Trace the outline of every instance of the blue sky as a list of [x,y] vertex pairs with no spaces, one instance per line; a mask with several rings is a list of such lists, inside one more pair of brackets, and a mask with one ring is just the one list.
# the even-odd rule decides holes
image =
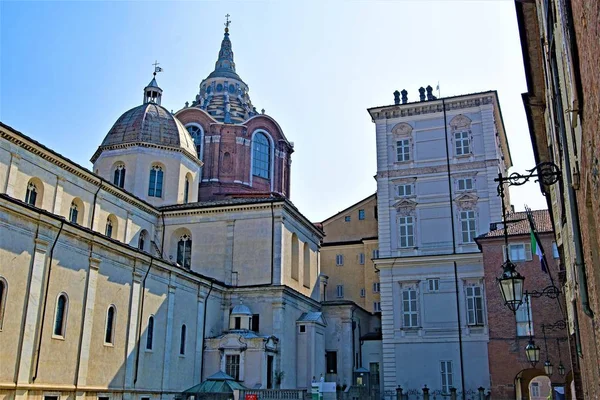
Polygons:
[[[376,191],[375,129],[365,108],[393,103],[393,90],[408,89],[410,101],[418,99],[418,87],[440,83],[442,96],[498,89],[515,172],[531,168],[534,162],[521,96],[526,88],[513,0],[451,1],[280,1],[210,2],[190,1],[70,2],[0,2],[0,120],[90,169],[89,159],[114,122],[125,111],[142,103],[142,89],[151,79],[155,58],[165,70],[156,78],[164,91],[163,106],[176,111],[195,97],[200,82],[213,70],[223,33],[224,14],[232,14],[231,36],[237,71],[249,86],[252,103],[279,121],[287,138],[295,143],[292,168],[292,200],[309,219],[320,221]],[[526,202],[531,208],[547,208],[536,184],[511,189],[512,203],[520,210]]]

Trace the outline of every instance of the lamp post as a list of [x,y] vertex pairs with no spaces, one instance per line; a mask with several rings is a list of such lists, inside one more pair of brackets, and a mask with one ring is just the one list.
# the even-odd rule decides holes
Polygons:
[[562,359],[560,345],[560,340],[558,337],[556,340],[558,349],[559,357],[559,359],[558,372],[560,376],[564,376],[565,372],[565,368],[562,362]]

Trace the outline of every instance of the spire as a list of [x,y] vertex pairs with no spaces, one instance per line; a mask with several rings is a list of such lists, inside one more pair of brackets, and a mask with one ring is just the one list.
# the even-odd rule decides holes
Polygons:
[[155,103],[159,105],[161,104],[162,90],[158,85],[156,80],[156,76],[157,72],[162,72],[162,68],[158,66],[160,64],[155,61],[154,66],[153,78],[150,82],[144,89],[144,104],[149,103]]
[[230,15],[228,13],[226,17],[224,36],[216,63],[214,71],[210,74],[208,78],[218,77],[231,78],[242,81],[235,70],[235,64],[233,58],[233,54],[231,42],[229,38],[229,25],[232,23],[229,19]]

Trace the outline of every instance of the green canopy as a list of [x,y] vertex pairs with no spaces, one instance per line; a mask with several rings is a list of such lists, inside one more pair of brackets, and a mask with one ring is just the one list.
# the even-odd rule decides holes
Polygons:
[[188,396],[200,393],[233,393],[233,390],[238,389],[247,389],[243,385],[238,382],[232,377],[220,371],[209,377],[203,382],[192,387],[182,392],[182,394]]

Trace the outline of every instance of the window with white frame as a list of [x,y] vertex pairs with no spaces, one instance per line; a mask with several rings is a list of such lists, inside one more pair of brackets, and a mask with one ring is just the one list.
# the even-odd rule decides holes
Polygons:
[[365,263],[365,255],[364,253],[360,253],[359,256],[359,263],[360,265],[364,265]]
[[374,282],[373,285],[373,293],[379,293],[380,291],[380,282]]
[[104,344],[114,344],[115,320],[116,309],[114,305],[110,305],[107,311],[105,331],[105,335]]
[[202,128],[196,125],[188,125],[190,126],[186,126],[186,128],[192,137],[193,138],[196,149],[197,155],[199,159],[202,159],[202,149],[203,133]]
[[451,361],[440,361],[440,367],[442,387],[442,393],[449,393],[451,388],[453,387],[453,369]]
[[159,198],[163,196],[163,170],[161,166],[157,165],[153,165],[150,171],[149,185],[148,192],[148,196],[153,197],[157,197]]
[[475,286],[468,286],[465,288],[467,305],[467,321],[468,325],[483,325],[484,323],[483,296],[482,287],[477,285]]
[[531,392],[530,394],[532,398],[539,397],[540,397],[540,387],[538,382],[532,382],[531,385]]
[[552,242],[552,254],[554,259],[556,259],[560,258],[559,252],[558,249],[556,242]]
[[64,337],[65,335],[67,318],[68,308],[68,299],[66,294],[62,293],[58,296],[56,304],[54,324],[53,331],[53,335],[57,337]]
[[336,257],[336,266],[343,266],[344,262],[344,258],[342,254],[337,254]]
[[[509,245],[509,254],[511,261],[516,262],[521,262],[528,261],[532,260],[531,243],[513,243]],[[504,250],[503,255],[506,259],[506,254]]]
[[408,139],[401,139],[396,142],[396,160],[399,162],[409,161],[410,159],[410,140]]
[[28,185],[26,193],[25,202],[30,205],[32,206],[36,206],[37,192],[37,188],[35,184],[30,182]]
[[458,191],[463,191],[472,190],[473,188],[473,179],[471,178],[460,178],[458,179],[457,180],[457,187]]
[[191,254],[192,240],[190,236],[185,234],[180,237],[178,242],[177,249],[177,263],[185,268],[191,268]]
[[409,183],[405,184],[401,184],[397,186],[397,190],[398,196],[402,197],[406,197],[414,195],[413,194],[413,185]]
[[361,288],[360,291],[360,297],[364,298],[366,296],[366,292],[365,288]]
[[427,283],[429,292],[435,292],[439,291],[439,280],[438,278],[435,278],[431,279],[427,279]]
[[399,247],[403,248],[414,247],[414,218],[411,216],[402,216],[398,218]]
[[417,298],[417,292],[416,288],[412,287],[407,287],[402,290],[402,304],[403,326],[405,328],[413,328],[418,327],[418,321]]
[[125,176],[126,171],[125,166],[124,164],[120,164],[115,167],[115,168],[113,176],[113,184],[121,188],[124,188]]
[[344,296],[344,289],[343,285],[337,285],[336,292],[336,296],[339,298],[343,298]]
[[[531,307],[531,299],[527,295],[523,295],[523,302],[516,312],[515,314],[517,330],[517,336],[525,337],[528,336],[533,336],[533,325]],[[529,322],[531,318],[531,325]]]
[[381,312],[381,302],[377,301],[375,302],[373,302],[373,311],[376,312]]
[[266,179],[270,179],[271,158],[270,154],[271,152],[270,141],[264,133],[257,133],[253,139],[253,157],[252,161],[253,175]]
[[460,213],[462,240],[463,243],[472,243],[476,235],[476,230],[475,211],[461,211]]
[[470,146],[469,131],[462,131],[454,133],[455,142],[455,146],[456,156],[461,156],[470,154]]
[[237,382],[241,376],[239,374],[240,370],[240,354],[235,354],[233,355],[226,355],[225,369],[225,373],[234,378]]

